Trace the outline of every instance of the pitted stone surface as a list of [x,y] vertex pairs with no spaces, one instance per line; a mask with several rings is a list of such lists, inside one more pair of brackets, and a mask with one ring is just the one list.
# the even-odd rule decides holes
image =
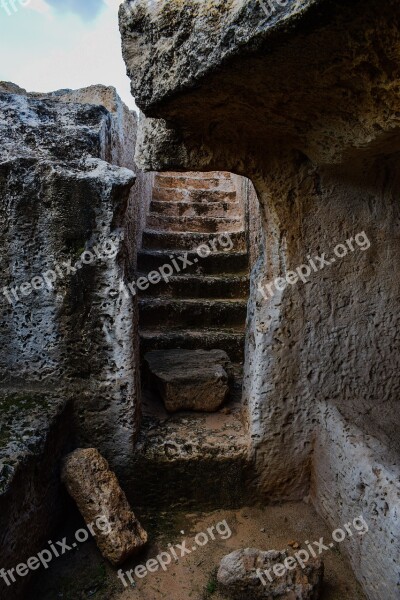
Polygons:
[[200,507],[205,510],[213,510],[217,508],[239,507],[254,500],[254,492],[249,484],[252,474],[252,465],[248,458],[248,441],[246,427],[243,422],[239,391],[236,399],[218,412],[191,414],[187,412],[167,413],[162,402],[147,390],[143,396],[143,423],[138,442],[135,448],[133,460],[132,477],[129,488],[129,497],[133,505],[141,507],[141,510],[192,510]]
[[[262,2],[255,1],[211,0],[193,0],[189,3],[178,0],[161,0],[156,3],[146,0],[126,1],[120,6],[120,27],[123,43],[123,54],[128,67],[128,72],[132,77],[132,92],[143,110],[170,96],[172,91],[182,91],[191,87],[199,79],[223,61],[241,54],[247,45],[253,48],[259,46],[277,30],[301,26],[301,20],[314,5],[322,4],[322,0],[288,0],[285,4],[272,1],[273,9],[268,19]],[[158,61],[154,61],[154,45],[156,45]]]
[[[9,291],[1,296],[1,320],[3,343],[0,353],[0,376],[7,385],[31,385],[44,380],[69,398],[75,383],[80,390],[79,401],[75,403],[80,438],[98,445],[115,466],[124,462],[137,428],[135,371],[138,363],[135,357],[136,341],[129,328],[135,317],[134,299],[122,293],[121,286],[125,266],[116,257],[123,254],[125,263],[133,264],[138,210],[135,193],[130,192],[136,176],[127,166],[132,166],[136,132],[136,119],[122,103],[113,88],[94,86],[81,90],[61,90],[52,94],[30,94],[11,84],[1,84],[0,89],[0,185],[3,202],[0,211],[1,237],[0,281]],[[24,295],[19,287],[48,272],[59,274],[54,285],[42,285]],[[82,264],[81,255],[95,248],[100,249],[90,264]],[[17,285],[16,298],[10,291]],[[107,246],[109,254],[101,252]]]
[[[268,3],[256,1],[194,0],[189,7],[178,1],[161,0],[155,4],[142,0],[134,3],[126,1],[119,10],[124,57],[138,104],[150,121],[143,120],[139,136],[142,161],[157,170],[172,169],[172,164],[187,169],[210,167],[248,174],[238,154],[246,155],[250,164],[262,146],[265,160],[279,148],[290,146],[320,164],[339,164],[354,150],[364,151],[366,144],[374,144],[377,151],[394,136],[399,124],[397,95],[389,92],[398,75],[398,62],[383,59],[379,48],[385,47],[385,56],[399,56],[398,26],[398,3],[394,0],[367,0],[360,11],[360,3],[332,2],[325,0],[290,0],[284,5],[270,1],[275,10],[267,17],[263,8]],[[374,22],[374,36],[364,36],[362,30]],[[224,145],[238,151],[229,158],[223,150]],[[217,136],[214,126],[207,127],[206,123],[217,124]],[[166,30],[174,33],[165,37]],[[158,61],[153,61],[155,50]]]
[[[70,442],[75,434],[73,423],[78,423],[78,438],[97,444],[120,472],[130,457],[137,425],[135,376],[137,343],[130,329],[135,317],[134,302],[119,289],[124,270],[116,255],[123,254],[125,262],[133,262],[136,231],[135,195],[130,192],[136,176],[132,170],[137,118],[124,108],[114,90],[101,86],[78,91],[61,90],[52,94],[30,94],[13,84],[3,82],[0,86],[0,246],[0,290],[0,326],[2,333],[0,360],[1,395],[9,408],[3,414],[1,429],[2,452],[1,483],[5,493],[1,498],[4,517],[0,553],[8,569],[40,551],[59,522],[62,503],[57,461],[65,449],[67,432]],[[100,255],[85,265],[80,258],[97,247]],[[43,285],[43,273],[59,273],[54,285]],[[16,597],[30,583],[27,576],[14,589]],[[74,422],[69,408],[71,399],[76,400]],[[33,287],[34,278],[39,278],[38,288]],[[11,399],[9,390],[16,390]]]

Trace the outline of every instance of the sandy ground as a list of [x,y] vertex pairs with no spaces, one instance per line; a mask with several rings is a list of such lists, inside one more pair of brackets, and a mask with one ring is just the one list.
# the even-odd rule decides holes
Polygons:
[[[123,570],[127,571],[169,549],[168,544],[175,546],[184,540],[191,553],[171,562],[166,571],[148,573],[142,580],[133,575],[134,583],[125,588],[117,576],[118,569],[112,568],[100,555],[93,540],[80,545],[77,549],[53,561],[48,570],[39,572],[30,597],[37,600],[82,600],[89,598],[102,600],[223,600],[215,587],[215,573],[222,557],[235,549],[253,547],[265,550],[279,550],[288,549],[292,554],[296,551],[287,546],[294,541],[304,545],[305,540],[314,541],[323,537],[326,542],[331,542],[331,533],[309,504],[300,503],[262,508],[249,507],[234,511],[218,511],[207,513],[186,514],[178,513],[153,516],[139,515],[150,536],[150,541],[143,555],[123,565]],[[325,578],[322,600],[360,600],[365,598],[338,544],[324,554]],[[202,547],[195,547],[194,539],[196,535],[223,521],[227,522],[229,530],[224,526],[212,531],[215,538]],[[62,539],[65,535],[70,542],[74,537],[74,532],[83,525],[75,515],[55,539]],[[181,551],[175,548],[179,557]]]

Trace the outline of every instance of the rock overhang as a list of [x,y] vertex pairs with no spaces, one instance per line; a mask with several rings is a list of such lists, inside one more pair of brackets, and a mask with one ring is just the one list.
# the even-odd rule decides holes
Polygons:
[[[205,168],[209,154],[213,161],[209,168],[245,171],[244,165],[218,162],[216,155],[222,147],[235,147],[237,153],[258,161],[262,153],[266,162],[280,151],[295,151],[318,164],[339,164],[358,153],[375,152],[386,145],[387,136],[397,135],[400,127],[398,93],[400,78],[398,21],[399,13],[393,0],[358,2],[328,1],[290,2],[286,7],[279,7],[269,26],[262,22],[262,4],[248,0],[237,12],[238,3],[230,2],[215,18],[215,27],[206,29],[206,22],[213,17],[195,2],[186,16],[183,3],[158,2],[156,8],[143,0],[134,4],[126,3],[121,7],[120,16],[124,58],[138,105],[151,120],[142,127],[141,164],[148,168]],[[162,148],[172,140],[173,158],[161,160]],[[174,35],[166,28],[167,15],[174,15]],[[215,1],[207,4],[217,9],[222,3]],[[237,34],[247,25],[247,34]]]
[[[155,2],[151,0],[140,0],[133,3],[127,0],[120,6],[119,17],[122,37],[134,43],[122,47],[127,65],[128,75],[137,77],[132,80],[132,90],[141,108],[146,111],[177,92],[189,89],[218,64],[245,52],[251,53],[270,40],[274,40],[277,33],[282,36],[299,26],[309,13],[311,8],[321,4],[327,0],[250,0],[210,0],[206,1],[196,0],[189,3],[178,0]],[[147,51],[146,42],[142,37],[148,35],[156,45],[159,61],[152,61],[153,54]],[[271,15],[267,17],[268,4],[271,8]],[[131,68],[131,64],[138,68],[138,72]],[[169,69],[162,69],[169,62]]]

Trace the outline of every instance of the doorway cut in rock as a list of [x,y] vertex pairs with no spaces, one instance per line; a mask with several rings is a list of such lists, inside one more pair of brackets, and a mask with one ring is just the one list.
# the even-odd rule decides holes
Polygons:
[[[179,506],[236,506],[244,503],[248,442],[241,402],[247,304],[249,289],[249,268],[245,179],[225,172],[204,173],[164,173],[155,175],[153,194],[138,260],[139,277],[145,277],[150,283],[139,293],[139,323],[143,376],[143,420],[136,454],[135,477],[141,481],[140,494],[134,500],[136,504],[148,506],[173,504]],[[183,410],[178,410],[176,403],[179,395]],[[177,392],[179,381],[187,391]],[[216,397],[212,403],[212,389]]]
[[159,284],[151,285],[141,293],[139,321],[142,355],[151,350],[180,348],[189,349],[224,349],[233,362],[243,362],[244,332],[249,284],[247,244],[245,226],[245,211],[239,188],[240,184],[228,173],[194,173],[182,174],[168,173],[156,175],[152,201],[138,261],[138,269],[145,275],[164,266],[164,272],[169,273]]

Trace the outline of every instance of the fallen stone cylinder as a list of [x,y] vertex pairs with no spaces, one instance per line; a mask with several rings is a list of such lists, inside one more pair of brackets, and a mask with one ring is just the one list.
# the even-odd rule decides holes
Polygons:
[[[69,493],[76,503],[86,523],[91,525],[95,533],[95,540],[102,555],[114,565],[122,564],[126,559],[140,551],[147,541],[147,533],[142,527],[132,511],[125,495],[118,482],[116,475],[110,470],[107,462],[95,448],[77,449],[65,458],[62,473],[62,479]],[[100,519],[102,524],[107,523],[106,531],[102,526],[98,527],[95,522]]]

